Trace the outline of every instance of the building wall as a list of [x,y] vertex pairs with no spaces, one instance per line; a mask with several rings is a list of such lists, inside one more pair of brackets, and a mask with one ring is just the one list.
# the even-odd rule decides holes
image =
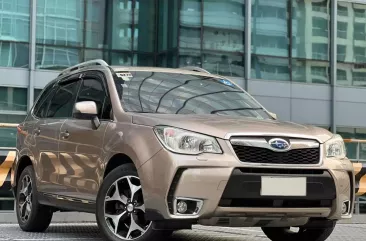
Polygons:
[[[277,113],[280,119],[330,128],[348,138],[366,138],[366,88],[366,1],[308,0],[230,0],[224,1],[206,0],[52,0],[0,0],[0,122],[20,122],[43,87],[64,68],[86,60],[101,58],[111,64],[124,65],[178,67],[189,65],[201,66],[211,72],[227,76],[245,88],[271,111]],[[349,144],[350,156],[355,156],[355,148]]]

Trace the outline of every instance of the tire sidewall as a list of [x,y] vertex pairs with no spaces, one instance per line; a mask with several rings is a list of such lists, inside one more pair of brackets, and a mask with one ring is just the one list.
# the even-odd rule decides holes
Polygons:
[[[111,232],[105,221],[104,212],[104,202],[106,194],[113,183],[119,179],[126,176],[133,176],[138,177],[138,173],[134,167],[130,165],[124,165],[117,168],[107,175],[102,184],[98,193],[96,205],[96,218],[98,226],[102,233],[108,240],[115,241],[120,241],[125,240],[119,238]],[[147,231],[146,231],[144,235],[136,239],[133,239],[133,241],[150,241],[155,231],[152,229],[153,224],[151,224]]]
[[[18,180],[18,184],[16,190],[16,211],[18,222],[20,227],[25,228],[35,221],[37,214],[37,210],[39,206],[38,201],[38,194],[36,184],[36,180],[33,168],[32,166],[27,166],[23,171],[20,176]],[[22,182],[23,178],[27,175],[29,175],[31,179],[32,185],[32,198],[31,213],[27,221],[25,222],[22,221],[20,215],[19,205],[19,201],[20,191],[22,187]]]

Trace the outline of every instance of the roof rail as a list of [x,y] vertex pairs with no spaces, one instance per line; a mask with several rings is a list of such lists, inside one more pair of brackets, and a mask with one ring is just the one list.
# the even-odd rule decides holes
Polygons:
[[210,72],[202,68],[195,66],[186,66],[184,67],[179,68],[182,69],[193,71],[206,73],[209,74],[210,74]]
[[104,60],[100,59],[96,59],[94,60],[86,61],[70,67],[62,71],[59,75],[60,76],[61,76],[74,71],[85,67],[94,65],[109,66]]

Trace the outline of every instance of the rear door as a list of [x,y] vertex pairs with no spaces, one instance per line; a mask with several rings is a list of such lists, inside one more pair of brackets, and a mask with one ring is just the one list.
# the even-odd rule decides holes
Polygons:
[[100,173],[98,173],[102,149],[104,133],[108,124],[111,120],[111,104],[107,89],[106,83],[103,75],[96,71],[91,71],[82,76],[82,83],[77,98],[76,102],[89,101],[94,101],[97,106],[99,119],[101,124],[98,128],[94,128],[91,120],[71,118],[68,118],[61,129],[59,147],[59,152],[60,160],[67,165],[66,172],[61,174],[60,177],[65,184],[64,192],[59,194],[83,200],[95,200],[99,186],[98,182]]

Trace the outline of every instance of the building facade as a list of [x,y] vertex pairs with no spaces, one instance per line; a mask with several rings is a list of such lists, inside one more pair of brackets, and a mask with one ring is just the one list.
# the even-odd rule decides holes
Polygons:
[[[57,75],[59,70],[86,60],[101,58],[114,65],[128,65],[177,67],[191,65],[200,66],[212,72],[230,77],[253,95],[270,110],[278,114],[280,119],[324,127],[341,134],[346,138],[366,138],[366,86],[366,1],[314,0],[166,0],[0,0],[0,87],[0,122],[16,123],[22,120],[45,84]],[[6,130],[2,134],[5,138],[0,145],[11,146],[13,142]],[[349,143],[349,156],[356,158],[356,148]]]
[[[21,122],[43,87],[63,69],[83,61],[100,58],[114,65],[155,66],[169,67],[198,66],[230,78],[243,87],[271,111],[277,113],[279,119],[324,127],[347,138],[366,139],[366,0],[176,0],[0,0],[0,122],[15,123]],[[15,145],[15,129],[1,128],[0,133],[0,147],[11,147]],[[366,145],[347,144],[349,158],[366,158]]]

